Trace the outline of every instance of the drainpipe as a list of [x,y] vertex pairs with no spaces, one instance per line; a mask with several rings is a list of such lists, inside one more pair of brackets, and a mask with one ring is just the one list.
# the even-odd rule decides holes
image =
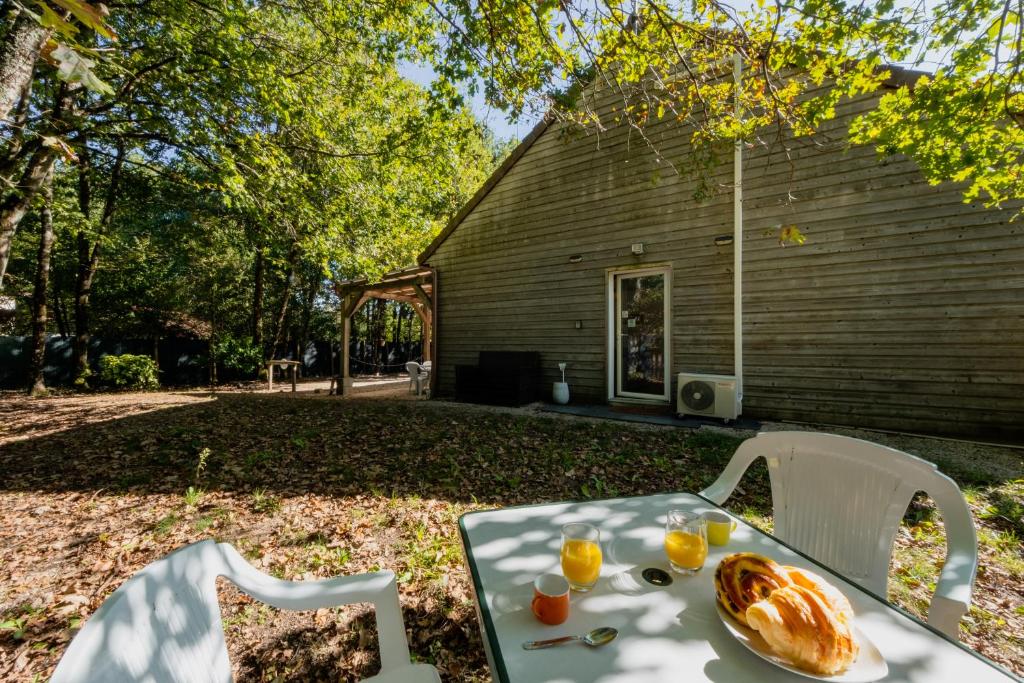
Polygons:
[[[743,181],[742,154],[743,140],[737,139],[734,144],[734,237],[733,241],[734,251],[734,372],[736,379],[736,412],[739,416],[742,412],[743,386],[743,317],[742,292],[743,198],[742,185]],[[735,114],[738,121],[741,117],[742,59],[738,52],[733,57],[734,97]]]

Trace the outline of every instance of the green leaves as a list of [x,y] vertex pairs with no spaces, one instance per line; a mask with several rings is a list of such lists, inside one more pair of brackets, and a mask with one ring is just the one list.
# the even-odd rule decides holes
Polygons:
[[47,54],[56,62],[60,79],[69,83],[79,83],[91,90],[101,94],[112,95],[114,91],[110,86],[99,79],[92,70],[96,62],[85,58],[77,51],[64,45],[59,45]]
[[93,6],[82,0],[52,0],[53,3],[69,12],[84,25],[101,36],[110,40],[117,40],[114,32],[105,22],[105,8],[101,9]]
[[[966,182],[965,199],[997,203],[1024,196],[1021,135],[1024,128],[1024,66],[1021,54],[1024,35],[1019,7],[1008,0],[942,0],[914,5],[887,0],[853,4],[844,0],[805,0],[784,4],[759,1],[743,10],[711,0],[680,4],[664,0],[597,4],[568,0],[534,8],[512,0],[495,0],[481,5],[451,1],[435,5],[444,46],[445,73],[460,73],[452,61],[465,65],[461,73],[484,78],[488,100],[515,114],[528,108],[547,110],[564,121],[598,131],[626,124],[658,152],[650,127],[670,119],[689,135],[693,159],[686,166],[697,169],[717,145],[741,138],[749,143],[769,145],[779,131],[798,136],[814,135],[831,118],[842,100],[879,90],[892,74],[887,63],[938,69],[935,78],[883,95],[879,108],[854,126],[853,142],[876,144],[881,152],[911,155],[932,182]],[[734,53],[743,56],[744,76],[738,92],[734,92],[729,61]],[[580,76],[579,65],[592,65],[594,72]]]

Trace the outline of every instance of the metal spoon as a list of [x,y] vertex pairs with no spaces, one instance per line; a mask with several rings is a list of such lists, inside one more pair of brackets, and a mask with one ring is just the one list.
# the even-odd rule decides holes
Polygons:
[[602,627],[593,630],[586,634],[581,636],[566,636],[552,639],[536,641],[528,641],[523,643],[522,647],[527,650],[533,650],[551,647],[571,642],[580,641],[586,645],[592,647],[598,647],[606,644],[615,639],[618,633],[615,628],[607,627]]

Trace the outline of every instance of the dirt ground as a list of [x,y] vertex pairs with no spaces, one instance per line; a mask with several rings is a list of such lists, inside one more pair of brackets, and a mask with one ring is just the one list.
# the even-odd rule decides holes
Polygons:
[[[298,391],[255,391],[72,395],[35,400],[11,393],[0,397],[0,502],[6,518],[0,529],[0,680],[46,680],[77,630],[111,592],[132,573],[182,544],[209,538],[230,542],[263,571],[287,579],[311,579],[387,567],[397,572],[413,656],[438,666],[445,681],[489,681],[455,522],[463,512],[483,507],[703,488],[716,477],[743,435],[719,430],[688,430],[539,415],[527,410],[502,411],[416,400],[405,381],[366,380],[351,398],[328,397],[326,384],[304,383]],[[981,563],[972,612],[963,623],[961,638],[971,647],[1020,674],[1024,672],[1024,561],[1019,540],[1024,534],[1024,464],[1020,450],[873,433],[857,434],[930,458],[960,483],[979,526]],[[357,680],[373,674],[378,666],[372,617],[359,607],[303,613],[281,612],[259,605],[225,585],[220,607],[237,680]],[[925,499],[908,511],[893,563],[890,598],[913,613],[923,614],[943,549],[942,525]],[[764,468],[754,467],[728,506],[757,523],[770,527],[770,493]]]

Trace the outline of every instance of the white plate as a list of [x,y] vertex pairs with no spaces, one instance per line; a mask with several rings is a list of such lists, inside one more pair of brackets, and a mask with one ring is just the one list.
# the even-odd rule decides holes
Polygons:
[[724,611],[716,601],[715,606],[722,623],[733,636],[753,653],[779,667],[808,678],[839,683],[870,683],[884,678],[888,672],[888,666],[878,649],[855,625],[852,630],[860,648],[857,658],[843,673],[834,675],[818,675],[796,667],[775,653],[760,634],[755,630],[740,624]]

